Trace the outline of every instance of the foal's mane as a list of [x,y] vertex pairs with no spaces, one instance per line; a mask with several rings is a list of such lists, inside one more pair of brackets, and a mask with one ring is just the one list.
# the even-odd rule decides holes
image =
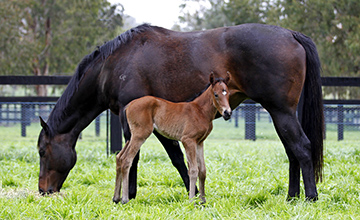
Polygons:
[[144,24],[128,30],[120,35],[109,41],[104,43],[102,46],[98,46],[93,52],[85,56],[78,65],[76,70],[67,87],[63,94],[59,99],[56,104],[51,114],[53,118],[49,117],[49,122],[51,122],[53,127],[57,127],[63,118],[67,115],[67,111],[69,107],[69,103],[72,96],[78,89],[79,84],[82,78],[90,66],[100,59],[102,61],[109,57],[114,51],[122,45],[129,43],[137,34],[144,32],[152,28],[149,24]]
[[[207,90],[208,88],[211,84],[212,83],[208,83],[205,88],[201,90],[201,91],[197,93],[192,97],[187,100],[186,101],[186,102],[190,102],[194,100]],[[221,77],[217,78],[214,79],[214,84],[219,83],[217,82],[221,82],[225,83],[225,79]]]

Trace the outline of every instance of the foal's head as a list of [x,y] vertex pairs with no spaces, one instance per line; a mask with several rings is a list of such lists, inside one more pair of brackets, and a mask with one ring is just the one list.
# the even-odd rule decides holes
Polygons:
[[232,111],[230,107],[229,100],[229,91],[227,85],[228,81],[229,83],[230,77],[229,72],[227,72],[227,76],[225,79],[221,78],[215,78],[213,73],[210,74],[210,77],[211,89],[213,93],[213,102],[218,111],[223,117],[226,120],[230,119]]

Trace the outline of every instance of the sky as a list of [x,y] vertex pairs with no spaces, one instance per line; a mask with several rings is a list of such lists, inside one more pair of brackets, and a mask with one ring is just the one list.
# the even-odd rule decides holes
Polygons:
[[183,0],[109,0],[109,2],[113,4],[118,3],[122,4],[124,7],[124,14],[128,15],[136,19],[136,24],[149,23],[152,25],[159,26],[166,28],[171,28],[175,23],[179,21],[178,17],[180,14],[180,10],[179,6],[183,3]]

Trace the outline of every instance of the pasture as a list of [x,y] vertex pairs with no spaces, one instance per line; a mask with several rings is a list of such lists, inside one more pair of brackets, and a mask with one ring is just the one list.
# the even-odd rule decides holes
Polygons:
[[18,125],[10,127],[0,126],[1,141],[0,154],[0,219],[166,219],[359,219],[360,213],[360,147],[358,139],[360,131],[350,131],[345,133],[345,141],[336,142],[336,129],[327,129],[325,145],[324,170],[324,181],[318,185],[319,199],[316,203],[305,202],[303,183],[301,198],[290,202],[286,201],[288,182],[288,161],[283,147],[270,123],[257,123],[257,141],[245,141],[243,127],[236,129],[228,122],[218,119],[214,121],[214,130],[204,144],[206,167],[207,165],[206,194],[207,203],[202,207],[189,202],[187,193],[180,177],[163,149],[153,135],[145,143],[141,149],[138,178],[138,191],[137,198],[124,205],[112,203],[115,181],[115,155],[106,156],[104,138],[93,137],[93,124],[83,132],[83,138],[78,141],[76,149],[78,154],[77,163],[64,183],[61,193],[49,196],[40,196],[37,189],[39,166],[39,158],[36,146],[40,126],[35,123],[28,128],[29,137],[21,138]]

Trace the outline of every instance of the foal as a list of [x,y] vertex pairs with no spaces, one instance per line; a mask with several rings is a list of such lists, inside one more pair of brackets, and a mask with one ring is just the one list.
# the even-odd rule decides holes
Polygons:
[[137,99],[129,103],[126,107],[126,115],[131,133],[131,139],[127,142],[122,150],[116,155],[116,182],[113,200],[117,204],[120,200],[120,192],[122,187],[122,204],[129,202],[129,171],[133,160],[142,145],[155,129],[159,133],[168,138],[181,141],[185,149],[189,169],[190,185],[189,199],[194,198],[197,178],[199,176],[199,185],[200,197],[204,203],[206,202],[204,189],[206,174],[206,170],[203,151],[203,142],[212,130],[212,122],[218,110],[226,121],[231,117],[231,109],[229,105],[229,93],[227,85],[229,78],[229,72],[226,79],[220,78],[214,78],[214,74],[210,73],[210,86],[201,95],[191,102],[173,103],[157,97],[147,96]]

